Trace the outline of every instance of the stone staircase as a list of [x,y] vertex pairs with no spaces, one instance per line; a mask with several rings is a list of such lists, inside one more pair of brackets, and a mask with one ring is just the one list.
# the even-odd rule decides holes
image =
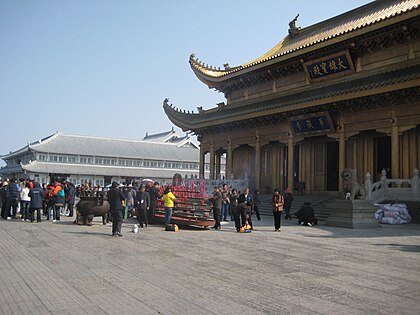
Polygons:
[[[324,224],[330,214],[331,209],[328,205],[329,201],[332,200],[332,196],[307,195],[302,196],[294,196],[294,198],[291,209],[291,214],[297,212],[300,207],[306,202],[310,202],[314,208],[315,214],[318,219],[319,224]],[[260,195],[260,199],[263,203],[259,207],[261,215],[267,215],[272,216],[272,210],[271,201],[272,195]]]

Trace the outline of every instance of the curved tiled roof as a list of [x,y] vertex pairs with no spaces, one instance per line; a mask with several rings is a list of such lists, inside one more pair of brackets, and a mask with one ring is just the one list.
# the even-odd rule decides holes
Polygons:
[[297,35],[292,36],[288,35],[278,44],[268,52],[262,56],[242,65],[234,67],[227,67],[224,69],[209,66],[199,61],[194,54],[190,55],[189,62],[193,70],[197,76],[210,81],[219,80],[223,80],[226,76],[271,60],[282,57],[286,59],[289,54],[350,33],[359,30],[372,25],[378,24],[383,21],[403,14],[418,9],[420,5],[420,0],[382,0],[380,1],[375,1],[340,15],[305,28],[302,28]]
[[196,148],[190,147],[178,147],[176,143],[160,143],[144,141],[88,136],[71,135],[58,132],[44,141],[29,145],[29,148],[38,152],[47,152],[55,154],[86,155],[91,155],[105,157],[138,158],[149,159],[154,159],[188,161],[194,162],[198,160],[199,152]]
[[403,82],[414,81],[418,83],[420,76],[420,66],[417,60],[413,60],[412,65],[405,68],[391,69],[385,70],[381,73],[361,74],[352,79],[348,79],[334,84],[309,87],[291,94],[289,93],[267,100],[261,101],[256,103],[251,101],[249,103],[234,107],[226,106],[218,110],[210,110],[199,113],[186,113],[177,109],[171,104],[164,102],[164,109],[168,117],[171,121],[185,130],[193,130],[205,126],[220,124],[220,120],[227,119],[233,120],[235,116],[240,117],[251,114],[259,113],[263,116],[266,111],[275,110],[279,112],[285,112],[289,111],[291,106],[302,104],[306,104],[333,97],[398,84]]

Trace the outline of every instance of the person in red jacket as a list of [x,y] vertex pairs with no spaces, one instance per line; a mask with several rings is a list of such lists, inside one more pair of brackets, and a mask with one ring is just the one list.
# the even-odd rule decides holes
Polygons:
[[53,202],[54,206],[53,211],[53,222],[60,222],[60,211],[63,206],[64,208],[65,202],[65,192],[60,183],[55,181],[54,190],[52,193]]

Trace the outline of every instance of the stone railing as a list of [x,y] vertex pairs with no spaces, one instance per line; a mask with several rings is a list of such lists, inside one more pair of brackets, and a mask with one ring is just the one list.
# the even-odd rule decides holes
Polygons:
[[384,169],[381,173],[382,175],[380,181],[372,183],[369,171],[366,175],[365,183],[366,193],[366,199],[372,201],[377,201],[389,199],[397,199],[416,200],[420,200],[420,184],[419,171],[416,169],[414,169],[412,179],[388,179],[386,176],[386,172]]

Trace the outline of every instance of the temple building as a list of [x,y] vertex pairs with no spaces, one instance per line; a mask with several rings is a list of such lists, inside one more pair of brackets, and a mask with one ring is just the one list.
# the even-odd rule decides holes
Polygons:
[[226,157],[226,178],[248,177],[252,188],[258,188],[265,192],[271,192],[273,188],[296,187],[296,183],[303,184],[307,193],[336,193],[344,191],[340,175],[345,168],[356,169],[359,182],[363,183],[369,171],[373,181],[379,180],[382,170],[386,170],[388,178],[411,178],[413,170],[420,167],[420,0],[386,0],[372,2],[332,18],[307,27],[298,27],[298,16],[289,23],[289,32],[277,45],[262,56],[239,66],[214,67],[200,61],[192,53],[188,61],[196,77],[210,88],[224,93],[226,101],[208,109],[198,108],[198,112],[182,111],[165,99],[163,107],[170,120],[185,131],[196,133],[200,142],[200,177],[205,176],[205,157],[210,157],[209,179],[219,177],[221,156]]
[[[179,174],[184,178],[198,178],[199,168],[199,147],[189,135],[179,136],[173,128],[171,131],[151,135],[147,134],[142,140],[119,139],[93,136],[70,135],[58,132],[24,146],[20,149],[1,156],[7,165],[0,169],[0,178],[8,178],[12,177],[32,179],[41,183],[48,183],[57,180],[61,181],[66,180],[72,182],[77,185],[90,182],[95,185],[107,185],[113,181],[126,182],[141,180],[146,178],[163,182],[171,182],[175,173]],[[207,162],[206,168],[208,173],[210,168]]]

